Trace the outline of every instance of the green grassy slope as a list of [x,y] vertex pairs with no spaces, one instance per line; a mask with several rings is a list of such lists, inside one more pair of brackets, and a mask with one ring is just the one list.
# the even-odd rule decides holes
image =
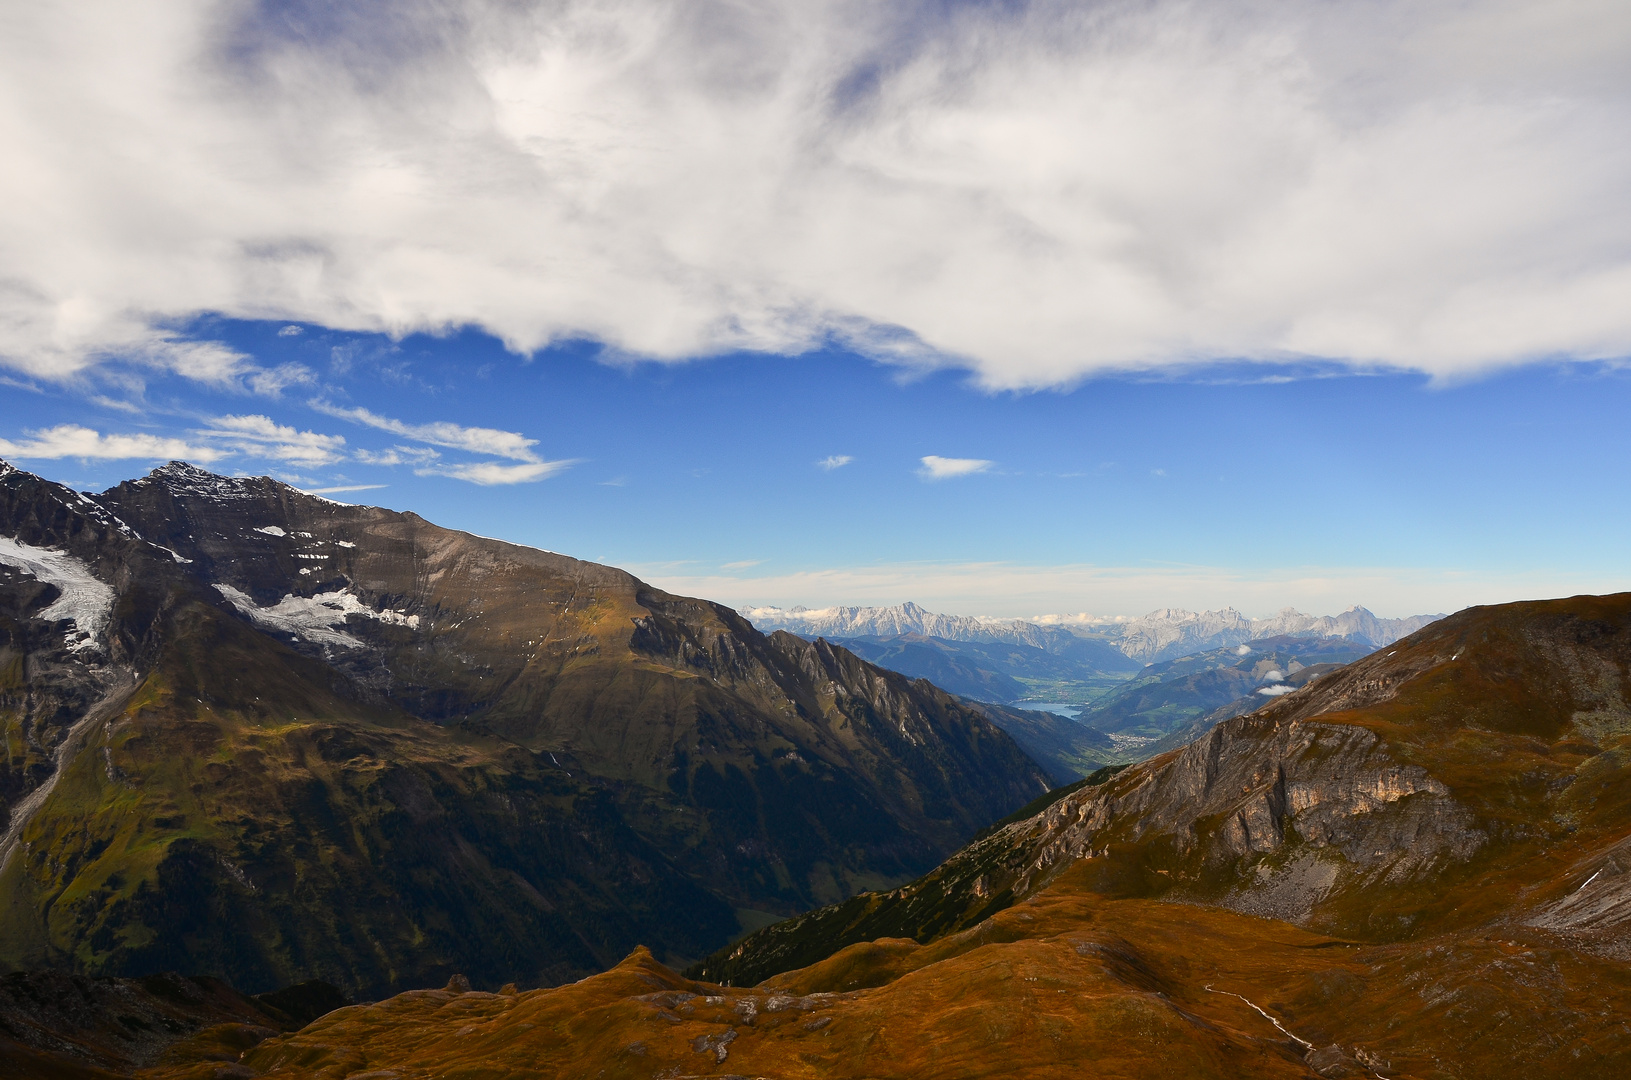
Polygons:
[[[0,533],[82,557],[118,593],[105,653],[82,662],[61,656],[61,630],[30,617],[43,601],[26,579],[0,584],[0,699],[8,812],[52,784],[0,878],[0,962],[115,974],[173,968],[219,975],[250,991],[319,977],[364,994],[442,981],[456,968],[483,984],[556,982],[596,971],[642,941],[676,964],[704,954],[738,932],[737,909],[785,914],[922,873],[983,825],[1046,789],[1045,777],[1006,734],[959,700],[826,645],[760,635],[725,607],[661,593],[614,569],[440,529],[410,514],[330,503],[265,479],[237,480],[174,466],[92,501],[19,472],[0,477]],[[268,609],[318,611],[322,595],[351,604],[316,635],[307,624],[269,622]],[[106,714],[80,720],[94,695],[105,694]]]

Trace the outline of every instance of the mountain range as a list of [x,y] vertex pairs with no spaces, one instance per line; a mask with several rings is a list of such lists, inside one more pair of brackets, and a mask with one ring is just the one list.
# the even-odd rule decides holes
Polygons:
[[475,993],[464,980],[332,1011],[292,1033],[241,1023],[206,1029],[174,1043],[148,1078],[373,1076],[906,1078],[911,1076],[1367,1078],[1423,1080],[1492,1076],[1619,1078],[1631,1065],[1631,679],[1631,594],[1468,609],[1219,725],[1186,747],[1043,794],[918,880],[816,910],[752,934],[682,974],[639,947],[607,971],[559,988]]
[[1250,619],[1234,609],[1199,613],[1173,608],[1159,609],[1141,617],[1128,619],[1079,615],[1037,617],[1037,621],[935,614],[909,602],[891,607],[774,608],[746,607],[740,613],[762,630],[786,630],[805,637],[854,638],[885,638],[913,634],[956,641],[1004,642],[1024,645],[1087,662],[1110,661],[1102,670],[1119,670],[1109,658],[1111,650],[1142,665],[1272,636],[1344,637],[1374,648],[1384,647],[1443,616],[1423,615],[1384,620],[1357,605],[1336,616],[1309,616],[1287,607],[1270,618]]
[[485,985],[557,983],[599,971],[642,942],[673,963],[700,956],[750,926],[927,871],[983,826],[1048,789],[1045,773],[982,711],[937,688],[870,665],[841,648],[780,633],[764,636],[729,608],[665,593],[613,568],[440,528],[410,513],[338,504],[266,478],[228,478],[176,462],[96,496],[5,466],[0,472],[0,962],[117,977],[170,969],[220,977],[249,993],[316,978],[367,996],[445,981],[456,970]]
[[[265,478],[227,478],[177,463],[93,496],[0,465],[0,962],[0,1051],[0,1072],[55,1080],[480,1077],[1371,1077],[1623,1077],[1631,1066],[1631,593],[1466,609],[1374,650],[1357,635],[1254,639],[1149,668],[1098,706],[1097,725],[970,700],[872,664],[828,640],[758,631],[733,610],[656,590],[619,570],[439,528],[411,514],[332,503]],[[1187,739],[1141,762],[1090,769],[1093,740]]]

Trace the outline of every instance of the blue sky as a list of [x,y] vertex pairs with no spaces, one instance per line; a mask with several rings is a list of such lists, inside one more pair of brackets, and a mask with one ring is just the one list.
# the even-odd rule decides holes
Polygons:
[[[302,369],[303,381],[256,395],[250,377],[219,386],[107,368],[72,388],[19,380],[7,388],[0,433],[21,466],[96,491],[151,466],[152,459],[22,458],[37,433],[65,425],[180,442],[223,472],[269,473],[336,498],[413,510],[444,524],[628,567],[667,586],[740,604],[916,601],[951,610],[991,614],[1139,614],[1158,606],[1339,609],[1358,602],[1390,616],[1532,595],[1630,587],[1631,371],[1606,366],[1538,365],[1443,386],[1411,373],[1357,375],[1332,366],[1209,365],[1204,371],[1094,378],[1064,390],[990,391],[955,369],[916,374],[837,350],[792,357],[740,354],[683,364],[607,363],[600,347],[578,343],[519,358],[481,332],[404,338],[211,319],[192,328],[201,340],[225,344],[259,370]],[[490,485],[424,471],[515,460],[428,441],[436,424],[509,432],[536,442],[522,453],[559,467],[536,481]],[[281,441],[247,441],[219,418],[251,416],[287,430]],[[923,457],[989,462],[977,472],[933,478]],[[277,448],[314,435],[322,461],[279,461]],[[406,436],[345,418],[357,407],[401,424]],[[394,450],[402,464],[369,464]]]
[[90,0],[0,10],[0,456],[93,489],[177,456],[422,513],[442,523],[621,564],[664,586],[737,604],[919,603],[951,612],[1139,614],[1158,606],[1332,612],[1356,603],[1395,616],[1496,600],[1630,587],[1626,572],[1626,368],[1631,336],[1631,8],[1617,0],[1309,0],[1196,5],[1185,0],[693,0],[406,0],[338,6],[304,0],[181,0],[156,7]]

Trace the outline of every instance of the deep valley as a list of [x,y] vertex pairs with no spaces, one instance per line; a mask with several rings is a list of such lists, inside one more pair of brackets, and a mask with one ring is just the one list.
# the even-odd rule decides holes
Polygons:
[[[0,722],[4,727],[0,950],[0,1058],[14,1076],[70,1078],[791,1077],[1621,1077],[1631,1056],[1631,594],[1469,608],[1384,645],[1328,633],[1256,637],[1124,669],[1076,718],[1020,709],[886,669],[832,640],[762,632],[728,607],[661,592],[616,569],[442,529],[409,514],[333,503],[264,478],[226,478],[175,463],[93,497],[8,468],[0,482]],[[846,640],[881,662],[924,664],[1007,694],[1000,666],[1057,663],[1042,647],[910,635]]]

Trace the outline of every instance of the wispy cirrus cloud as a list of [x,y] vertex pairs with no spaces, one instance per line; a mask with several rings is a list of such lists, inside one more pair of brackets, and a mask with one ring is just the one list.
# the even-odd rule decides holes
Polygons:
[[310,494],[325,495],[347,493],[369,490],[376,490],[389,486],[384,484],[352,484],[336,486],[324,487],[307,489]]
[[[380,450],[348,447],[344,436],[297,428],[260,414],[214,416],[190,431],[188,438],[148,433],[107,433],[72,423],[26,433],[25,439],[0,439],[0,455],[22,459],[185,459],[206,465],[231,457],[314,469],[350,461],[380,467],[410,466],[420,476],[443,476],[485,486],[516,484],[546,479],[578,463],[578,459],[544,460],[530,449],[537,442],[514,433],[442,422],[416,425],[391,420],[363,409],[328,409],[324,411],[412,438],[422,438],[446,447],[491,453],[501,461],[446,462],[440,451],[430,446],[399,445]],[[313,491],[366,490],[377,485],[350,485]]]
[[437,450],[426,447],[413,447],[397,445],[383,450],[373,450],[359,449],[354,452],[354,458],[361,463],[387,467],[405,465],[423,466],[440,459],[441,455]]
[[133,434],[105,434],[77,424],[65,424],[46,429],[26,432],[27,439],[19,441],[0,438],[0,457],[46,460],[68,458],[111,460],[132,459],[182,459],[210,463],[227,456],[229,451],[205,444],[191,443],[178,438],[141,433]]
[[310,402],[311,407],[325,414],[436,446],[485,454],[536,464],[541,460],[532,448],[539,442],[519,433],[481,427],[468,427],[449,422],[414,424],[383,416],[363,407],[344,408],[321,400]]
[[928,455],[921,458],[920,476],[927,480],[942,480],[988,472],[994,465],[993,461],[982,459],[945,457],[934,455]]
[[341,436],[301,430],[289,425],[281,425],[264,415],[229,415],[212,418],[207,426],[194,432],[197,437],[215,440],[241,453],[276,461],[312,467],[333,464],[346,458],[346,440]]
[[436,465],[415,469],[416,476],[444,476],[486,486],[515,484],[545,479],[577,463],[576,458],[556,461],[541,461],[522,464],[508,465],[492,462]]
[[849,464],[855,459],[849,455],[831,455],[816,462],[817,466],[827,471],[833,471]]
[[185,339],[165,334],[152,334],[115,352],[145,366],[155,368],[199,382],[216,389],[276,398],[288,387],[314,384],[316,378],[309,369],[300,363],[288,362],[271,368],[263,367],[247,354],[218,341]]
[[416,475],[448,477],[487,486],[523,483],[545,479],[579,463],[580,459],[545,460],[533,449],[539,442],[520,433],[441,421],[415,424],[380,415],[364,407],[341,407],[321,399],[308,403],[319,412],[436,447],[483,454],[512,461],[518,464],[494,462],[443,462],[434,450],[398,446],[386,451],[360,452],[357,457],[366,463],[383,465],[414,464]]

